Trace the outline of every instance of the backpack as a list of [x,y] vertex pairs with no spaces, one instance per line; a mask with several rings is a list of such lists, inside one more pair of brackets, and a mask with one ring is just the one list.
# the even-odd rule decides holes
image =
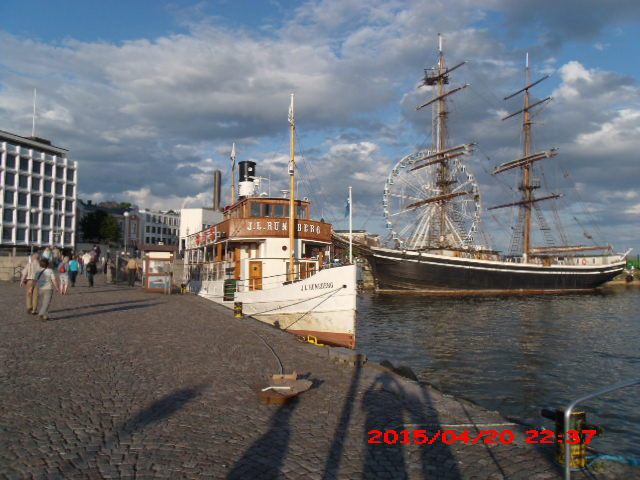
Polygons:
[[66,267],[64,263],[61,263],[58,269],[59,273],[66,273]]

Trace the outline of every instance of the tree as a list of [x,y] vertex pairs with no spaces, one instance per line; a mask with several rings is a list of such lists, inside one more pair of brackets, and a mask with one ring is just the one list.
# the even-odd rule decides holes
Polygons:
[[85,241],[97,241],[99,242],[106,241],[118,243],[120,239],[120,232],[117,220],[106,212],[101,210],[97,210],[88,214],[81,220],[80,225]]
[[117,221],[112,215],[107,215],[103,220],[100,229],[100,235],[101,239],[111,242],[115,243],[119,243],[120,239],[120,229]]

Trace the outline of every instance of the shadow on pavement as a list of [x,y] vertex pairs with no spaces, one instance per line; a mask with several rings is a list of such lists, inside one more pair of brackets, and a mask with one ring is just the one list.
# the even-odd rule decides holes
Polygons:
[[[109,452],[116,450],[134,433],[168,418],[198,396],[204,388],[204,384],[191,387],[179,389],[153,402],[132,418],[124,422],[110,433],[105,434],[104,440],[98,449],[91,451],[82,448],[73,454],[77,457],[68,461],[60,467],[61,478],[65,478],[79,474],[80,469],[85,475],[87,469],[95,469],[96,458],[105,456]],[[41,477],[36,475],[35,478],[47,478]]]
[[345,446],[344,444],[349,430],[349,425],[360,380],[362,372],[362,366],[358,364],[355,368],[347,394],[343,405],[338,424],[334,432],[333,439],[325,465],[323,476],[323,480],[333,480],[337,478]]
[[254,442],[234,465],[227,478],[231,480],[236,480],[255,478],[281,478],[280,470],[288,452],[291,434],[290,429],[290,423],[291,417],[299,401],[295,400],[291,403],[280,407],[272,416],[269,430]]
[[[363,395],[362,405],[366,413],[364,440],[366,447],[362,479],[389,478],[408,478],[407,463],[411,464],[408,454],[413,447],[400,444],[401,436],[393,443],[386,444],[383,437],[379,438],[380,444],[369,443],[369,431],[374,430],[386,431],[391,430],[398,432],[407,429],[409,433],[409,440],[414,444],[414,429],[427,429],[427,435],[430,440],[438,430],[442,431],[436,411],[433,406],[426,386],[410,383],[411,392],[407,392],[404,385],[393,374],[381,373]],[[423,478],[438,478],[457,479],[461,478],[456,459],[450,448],[439,440],[430,445],[415,445],[419,449],[420,461],[419,468]],[[399,408],[393,405],[395,393],[403,395],[413,403],[412,408]],[[412,420],[412,425],[405,428],[405,417]]]
[[69,319],[85,317],[93,317],[93,316],[116,312],[145,308],[157,305],[163,304],[165,302],[155,302],[151,303],[147,303],[138,305],[130,305],[124,306],[98,310],[75,314],[52,318],[49,318],[49,321],[67,320]]
[[59,313],[69,311],[79,310],[91,308],[104,307],[108,306],[121,305],[135,303],[140,303],[148,301],[142,298],[141,300],[127,300],[118,302],[114,302],[97,304],[93,304],[83,305],[75,307],[64,308],[55,310],[52,310],[48,313]]

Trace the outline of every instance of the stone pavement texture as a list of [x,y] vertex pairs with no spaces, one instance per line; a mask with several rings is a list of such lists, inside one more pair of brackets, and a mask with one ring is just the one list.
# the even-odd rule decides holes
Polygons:
[[[505,423],[498,414],[403,379],[372,363],[361,367],[338,366],[329,361],[326,348],[302,344],[292,336],[250,319],[235,320],[229,310],[192,295],[159,296],[133,289],[103,285],[101,277],[91,290],[84,279],[67,297],[54,296],[49,322],[41,322],[23,312],[23,291],[16,284],[0,283],[0,478],[93,478],[368,479],[559,479],[560,469],[553,464],[551,448],[524,444],[524,428],[518,428],[514,445],[371,445],[367,443],[369,429],[454,428],[447,425]],[[287,372],[295,370],[314,380],[314,387],[289,406],[278,407],[259,404],[256,392],[270,374],[279,372],[278,357]],[[609,469],[588,478],[632,478],[634,472]]]

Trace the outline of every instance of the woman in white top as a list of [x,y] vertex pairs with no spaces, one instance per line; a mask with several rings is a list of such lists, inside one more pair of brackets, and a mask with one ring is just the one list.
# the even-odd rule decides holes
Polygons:
[[47,259],[43,259],[39,262],[42,269],[36,274],[36,281],[38,285],[39,297],[41,301],[40,309],[38,313],[41,320],[46,322],[48,319],[48,312],[54,289],[59,292],[59,286],[58,281],[54,272],[49,266],[49,262]]

